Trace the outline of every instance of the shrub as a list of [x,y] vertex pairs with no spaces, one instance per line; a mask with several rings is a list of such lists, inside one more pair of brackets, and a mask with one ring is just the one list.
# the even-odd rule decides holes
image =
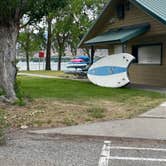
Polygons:
[[22,89],[21,86],[21,81],[19,80],[17,80],[15,84],[15,91],[18,98],[18,101],[15,103],[18,104],[20,106],[25,106],[24,98],[24,94]]

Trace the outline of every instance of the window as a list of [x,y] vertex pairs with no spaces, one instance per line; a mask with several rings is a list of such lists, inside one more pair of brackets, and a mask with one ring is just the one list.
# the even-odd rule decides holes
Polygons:
[[161,64],[162,47],[162,44],[152,44],[154,45],[150,45],[134,46],[133,49],[133,55],[135,56],[138,63],[139,64]]
[[114,48],[114,54],[118,54],[123,52],[123,48],[122,45],[115,45]]

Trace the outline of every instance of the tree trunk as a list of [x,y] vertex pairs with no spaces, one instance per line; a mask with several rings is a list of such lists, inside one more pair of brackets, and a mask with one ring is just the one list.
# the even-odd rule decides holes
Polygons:
[[30,70],[29,63],[29,56],[30,42],[30,36],[29,27],[27,27],[26,32],[27,30],[27,34],[26,45],[25,49],[26,48],[25,50],[26,56],[27,70],[28,72]]
[[60,48],[59,52],[58,61],[58,71],[61,71],[61,65],[62,53],[63,52],[61,48]]
[[72,56],[76,56],[77,54],[77,48],[71,48],[71,50]]
[[16,79],[17,70],[16,69],[16,42],[18,34],[18,28],[17,26],[13,24],[8,27],[6,26],[0,26],[0,87],[4,90],[5,94],[5,96],[1,96],[1,99],[3,99],[9,102],[15,102],[17,99],[14,87]]
[[52,19],[48,18],[47,20],[48,26],[48,33],[47,44],[46,59],[46,70],[51,70],[51,39],[52,41],[51,36],[51,31]]
[[29,54],[27,50],[26,53],[26,59],[27,67],[27,71],[31,70],[30,69],[29,60]]

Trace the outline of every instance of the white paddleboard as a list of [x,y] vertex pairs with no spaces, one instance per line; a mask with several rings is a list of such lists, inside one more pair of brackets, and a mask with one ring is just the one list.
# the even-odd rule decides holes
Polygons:
[[129,81],[128,72],[128,68],[130,64],[135,58],[131,55],[127,53],[121,53],[119,54],[114,54],[103,58],[94,63],[89,69],[87,74],[90,81],[95,84],[104,87],[108,87],[117,88],[122,87],[126,85],[131,81]]

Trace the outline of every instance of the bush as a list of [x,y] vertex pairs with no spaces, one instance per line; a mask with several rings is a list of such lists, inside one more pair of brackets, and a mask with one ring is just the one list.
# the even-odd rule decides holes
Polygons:
[[21,86],[21,81],[17,80],[15,84],[15,91],[18,98],[18,101],[15,103],[18,104],[20,106],[25,106],[24,98],[24,94],[22,89]]

